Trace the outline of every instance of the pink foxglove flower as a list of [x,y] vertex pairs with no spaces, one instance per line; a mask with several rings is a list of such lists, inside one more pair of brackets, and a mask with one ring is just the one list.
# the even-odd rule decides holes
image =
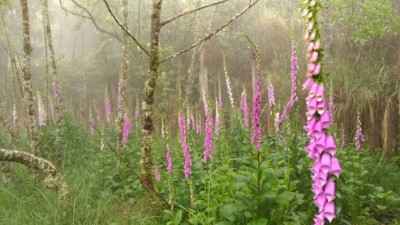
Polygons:
[[170,145],[168,144],[166,144],[166,148],[167,150],[166,154],[167,164],[167,173],[171,173],[172,171],[173,164],[172,166],[171,152]]
[[355,149],[360,151],[362,143],[365,141],[364,136],[362,132],[361,121],[360,117],[360,113],[358,109],[357,116],[357,127],[355,135]]
[[56,105],[60,106],[61,104],[61,87],[58,83],[53,81],[53,85],[54,97],[56,101],[55,100]]
[[261,104],[261,97],[262,87],[261,82],[259,76],[257,79],[257,86],[256,93],[254,97],[253,108],[253,127],[252,138],[251,143],[256,145],[256,150],[260,151],[262,139],[262,134],[260,126],[261,118],[260,120]]
[[190,154],[191,148],[187,145],[186,140],[186,136],[185,121],[183,116],[181,114],[179,117],[179,125],[180,129],[181,137],[180,136],[181,147],[183,151],[183,154],[185,161],[184,165],[184,169],[185,179],[189,179],[190,174],[192,173],[191,170],[192,163]]
[[220,82],[219,81],[218,90],[218,108],[221,109],[222,109],[223,104],[222,99],[222,94]]
[[[329,126],[332,124],[331,115],[331,110],[326,110],[325,90],[322,82],[327,79],[322,71],[322,57],[319,37],[320,39],[317,17],[318,8],[322,4],[317,0],[305,1],[306,7],[304,14],[308,24],[305,36],[307,44],[307,51],[306,55],[308,62],[307,81],[303,84],[303,88],[309,90],[306,100],[307,108],[307,123],[304,127],[310,140],[309,144],[305,148],[310,158],[314,161],[314,165],[311,169],[313,182],[311,190],[314,194],[314,202],[318,209],[318,213],[314,219],[314,225],[325,225],[325,219],[331,222],[336,216],[334,200],[336,195],[336,187],[332,176],[339,177],[342,171],[339,161],[336,157],[337,147],[333,136],[328,133]],[[319,79],[320,76],[325,79]]]
[[154,171],[156,180],[158,181],[162,180],[161,179],[159,171],[158,167],[155,163],[154,167]]
[[122,144],[125,146],[127,142],[129,133],[130,133],[132,129],[132,125],[128,115],[129,114],[125,113],[124,120],[123,131],[122,140]]
[[269,77],[267,86],[268,100],[269,105],[271,108],[274,104],[275,106],[275,103],[274,88],[272,82],[271,77]]

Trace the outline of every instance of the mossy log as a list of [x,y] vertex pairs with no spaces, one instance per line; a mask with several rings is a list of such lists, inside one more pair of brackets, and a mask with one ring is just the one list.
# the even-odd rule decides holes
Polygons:
[[57,171],[56,167],[50,162],[42,158],[37,157],[32,154],[25,152],[16,150],[12,150],[0,149],[0,161],[20,163],[29,168],[35,170],[40,171],[45,177],[44,179],[45,187],[49,189],[53,189],[57,192],[59,199],[64,199],[68,193],[68,189],[66,185]]

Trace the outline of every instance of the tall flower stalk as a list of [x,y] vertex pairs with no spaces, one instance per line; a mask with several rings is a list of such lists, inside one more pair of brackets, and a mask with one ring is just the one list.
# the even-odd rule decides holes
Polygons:
[[[227,90],[230,102],[232,108],[234,108],[234,101],[231,85],[230,80],[228,75],[227,66],[226,60],[224,56],[223,60],[224,72],[227,88]],[[222,106],[222,99],[221,101],[221,108]]]
[[216,110],[215,117],[215,134],[218,135],[220,133],[221,129],[220,115],[219,111],[218,102],[216,99],[216,107],[215,112]]
[[205,136],[204,143],[205,149],[203,153],[203,161],[205,164],[208,160],[208,159],[212,158],[212,154],[211,153],[213,145],[212,138],[213,138],[213,134],[212,130],[213,122],[211,113],[208,113],[205,125]]
[[274,86],[273,88],[273,86],[271,76],[268,77],[267,86],[268,102],[268,103],[271,108],[274,104],[275,106]]
[[287,116],[291,111],[294,105],[298,100],[297,93],[296,95],[297,85],[297,75],[298,65],[297,61],[296,48],[294,42],[292,42],[291,59],[291,95],[288,102],[287,103],[285,108],[280,117],[279,122],[280,125],[286,121]]
[[355,148],[356,150],[360,150],[363,142],[364,142],[364,136],[362,132],[360,113],[359,108],[357,111],[357,126],[355,136]]
[[261,120],[260,115],[261,111],[262,89],[261,76],[260,59],[260,55],[258,49],[256,45],[250,38],[251,37],[246,36],[246,37],[254,49],[256,64],[256,92],[254,96],[253,105],[253,130],[252,135],[251,144],[255,145],[257,150],[260,151],[262,140],[262,132],[260,126]]
[[132,125],[127,112],[125,112],[124,118],[123,131],[122,138],[121,143],[122,141],[123,146],[125,146],[128,140],[129,133],[130,133],[132,129]]
[[192,164],[190,152],[192,151],[190,147],[187,145],[186,138],[186,133],[185,122],[184,118],[181,114],[179,117],[179,122],[180,132],[181,138],[180,136],[181,147],[183,151],[183,155],[185,160],[184,165],[184,174],[189,186],[190,194],[190,201],[193,206],[194,204],[194,198],[193,185],[189,177],[192,173],[191,168]]
[[44,108],[44,106],[42,100],[42,99],[39,92],[37,92],[37,96],[38,112],[38,122],[39,126],[44,126],[45,124],[46,112]]
[[246,130],[249,128],[249,120],[248,109],[246,91],[244,88],[240,98],[240,107],[242,111],[243,115],[243,125]]
[[330,223],[336,216],[334,200],[336,196],[335,193],[336,187],[334,181],[341,174],[342,170],[338,160],[336,157],[337,147],[333,135],[329,134],[329,128],[331,125],[331,117],[330,112],[326,109],[326,105],[324,83],[326,76],[322,71],[322,50],[320,47],[320,40],[319,25],[317,19],[317,14],[321,5],[320,0],[305,0],[306,5],[303,15],[306,19],[307,26],[307,30],[304,37],[306,42],[307,49],[306,53],[306,57],[308,61],[307,68],[307,80],[302,86],[309,91],[306,99],[307,107],[307,113],[306,111],[307,121],[306,126],[304,127],[310,140],[309,144],[305,148],[310,158],[315,162],[311,169],[313,182],[312,186],[312,190],[314,194],[314,204],[319,208],[318,213],[314,219],[314,225],[324,225],[326,218]]

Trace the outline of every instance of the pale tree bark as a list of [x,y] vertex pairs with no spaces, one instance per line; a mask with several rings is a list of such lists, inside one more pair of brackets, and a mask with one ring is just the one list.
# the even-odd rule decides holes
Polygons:
[[34,156],[39,156],[39,146],[38,135],[39,135],[37,122],[36,117],[33,97],[31,76],[32,78],[31,69],[31,52],[32,50],[30,38],[30,25],[29,12],[27,0],[20,0],[20,4],[22,9],[22,15],[23,37],[23,52],[24,52],[22,69],[23,75],[23,83],[24,101],[24,105],[27,116],[26,124],[27,124],[30,141],[30,145]]
[[48,44],[48,39],[46,27],[46,18],[44,8],[46,7],[42,6],[42,14],[43,18],[42,19],[43,30],[43,34],[45,45],[44,43],[45,51],[45,92],[46,108],[46,112],[47,118],[46,119],[49,123],[51,115],[49,105],[50,105],[49,86],[49,74],[48,51],[48,47],[47,42]]
[[[126,95],[126,89],[127,79],[129,71],[129,37],[127,33],[123,32],[123,38],[122,36],[123,41],[122,50],[123,54],[121,62],[121,69],[119,77],[118,92],[119,104],[117,110],[116,127],[118,142],[118,147],[121,148],[123,147],[122,139],[123,135],[124,115],[127,110],[125,95]],[[128,27],[127,20],[128,22],[128,0],[123,0],[122,4],[123,24],[124,27]]]
[[35,156],[26,152],[21,151],[13,150],[0,149],[0,162],[13,162],[22,164],[29,168],[42,173],[46,176],[44,180],[46,189],[47,188],[56,190],[60,199],[64,199],[68,193],[68,190],[66,185],[57,171],[54,165],[48,161],[44,159]]
[[150,47],[148,63],[149,63],[149,70],[147,75],[147,79],[145,85],[145,93],[143,105],[144,117],[144,122],[142,130],[142,158],[141,162],[143,179],[146,185],[150,187],[154,187],[153,180],[153,175],[152,171],[153,165],[153,159],[151,151],[153,125],[154,103],[154,94],[158,75],[159,63],[159,37],[161,26],[161,18],[162,0],[152,0],[151,22]]
[[[43,10],[45,21],[46,34],[47,38],[47,44],[50,55],[51,67],[50,73],[51,72],[53,86],[54,94],[55,98],[61,99],[61,92],[57,90],[59,90],[60,86],[58,82],[58,76],[57,67],[54,48],[49,16],[48,9],[48,0],[43,0]],[[62,122],[62,116],[61,116],[63,109],[61,102],[62,101],[56,100],[54,101],[55,113],[56,128],[55,137],[55,152],[58,159],[56,160],[60,160],[61,156],[60,147],[60,140],[61,142],[60,134]]]

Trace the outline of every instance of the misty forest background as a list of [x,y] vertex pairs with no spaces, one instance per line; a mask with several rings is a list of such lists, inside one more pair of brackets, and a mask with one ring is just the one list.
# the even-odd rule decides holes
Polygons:
[[[310,224],[316,212],[311,191],[310,168],[312,164],[305,150],[307,136],[303,128],[306,123],[306,91],[302,90],[307,71],[306,46],[303,36],[307,26],[302,17],[303,1],[259,0],[131,0],[64,0],[54,1],[0,0],[0,156],[3,178],[0,182],[0,224],[114,224]],[[400,224],[400,0],[322,0],[318,17],[324,58],[325,92],[333,101],[331,133],[335,137],[343,173],[336,181],[336,218],[332,224]],[[259,74],[263,88],[260,127],[263,132],[262,148],[259,152],[251,145],[252,125],[246,126],[243,120],[243,93],[252,120],[253,98],[257,93],[256,82]],[[207,136],[208,118],[204,108],[207,103],[212,115],[221,117],[220,131],[213,130],[213,158],[203,163],[204,140]],[[292,54],[298,55],[298,67],[296,83],[298,99],[284,121],[276,127],[275,116],[281,115],[291,97]],[[192,150],[192,173],[189,179],[185,178],[181,144],[182,129],[179,123],[180,114],[185,118],[187,141]],[[355,142],[357,127],[361,127],[364,137],[359,150]],[[269,105],[267,89],[273,84],[275,105]],[[167,148],[173,161],[172,172],[168,170]]]

